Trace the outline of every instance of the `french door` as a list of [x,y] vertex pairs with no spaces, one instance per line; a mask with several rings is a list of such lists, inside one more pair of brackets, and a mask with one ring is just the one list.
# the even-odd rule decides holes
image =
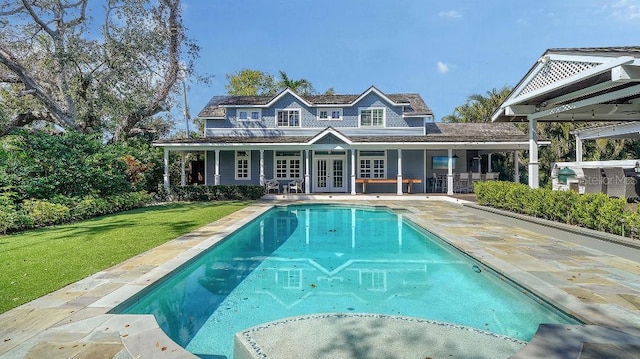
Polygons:
[[323,152],[316,152],[314,156],[313,166],[314,182],[314,192],[347,192],[346,179],[346,156],[344,152],[335,153]]

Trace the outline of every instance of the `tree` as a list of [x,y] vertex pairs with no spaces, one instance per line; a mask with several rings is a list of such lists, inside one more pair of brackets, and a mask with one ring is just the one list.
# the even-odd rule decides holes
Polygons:
[[297,93],[303,95],[315,95],[315,90],[313,86],[310,82],[305,79],[293,80],[289,78],[287,74],[283,71],[279,71],[280,77],[279,86],[281,90],[288,88]]
[[248,69],[244,69],[235,73],[226,75],[227,83],[225,87],[229,95],[236,96],[265,96],[274,95],[288,88],[301,95],[315,95],[315,90],[312,84],[307,79],[291,80],[284,71],[279,71],[280,80],[276,82],[272,75],[261,71]]
[[[176,82],[182,70],[191,71],[193,59],[197,56],[198,48],[185,37],[181,19],[180,0],[110,0],[106,2],[103,23],[99,27],[87,13],[88,0],[67,0],[35,1],[7,0],[0,5],[0,90],[10,114],[0,125],[0,136],[15,128],[43,122],[84,133],[105,132],[118,142],[133,132],[140,132],[139,125],[161,112],[166,111],[174,93]],[[188,57],[183,64],[180,60],[180,55],[185,49]]]
[[225,87],[229,95],[236,96],[250,96],[273,95],[278,92],[278,88],[272,75],[257,70],[243,69],[236,73],[225,75],[228,83]]
[[499,90],[494,88],[486,93],[486,95],[476,94],[468,96],[465,104],[460,106],[456,107],[453,114],[445,116],[442,120],[444,122],[491,122],[491,117],[508,96],[511,92],[511,87],[505,86]]

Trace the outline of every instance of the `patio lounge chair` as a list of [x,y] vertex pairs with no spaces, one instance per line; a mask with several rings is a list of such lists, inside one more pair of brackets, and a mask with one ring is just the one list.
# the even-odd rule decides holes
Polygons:
[[292,193],[302,193],[303,191],[303,180],[301,179],[297,179],[292,181],[288,183],[289,192]]
[[278,193],[280,192],[280,182],[275,179],[267,179],[264,184],[265,186],[265,193],[270,193],[271,190],[273,190]]
[[607,187],[606,192],[609,197],[614,197],[627,199],[640,197],[637,190],[638,182],[635,177],[627,177],[622,167],[614,167],[612,168],[604,168],[606,179],[606,183]]
[[602,172],[600,168],[582,168],[584,176],[580,179],[579,184],[584,187],[584,193],[607,193],[607,188],[605,180],[605,177],[602,176]]

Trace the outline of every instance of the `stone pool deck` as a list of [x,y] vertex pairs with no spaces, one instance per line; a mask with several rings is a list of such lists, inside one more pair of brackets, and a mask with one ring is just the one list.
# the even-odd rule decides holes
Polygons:
[[[549,233],[544,225],[538,227],[522,227],[513,218],[496,215],[486,216],[480,211],[463,206],[464,201],[447,197],[401,196],[282,196],[251,206],[113,267],[0,315],[0,358],[195,358],[164,335],[151,315],[107,315],[109,310],[187,261],[275,204],[295,202],[350,203],[389,207],[399,211],[410,220],[427,228],[454,246],[473,256],[485,266],[495,269],[560,308],[590,325],[559,328],[541,326],[540,335],[516,354],[513,358],[597,358],[603,352],[609,357],[640,358],[640,251],[632,246],[622,247],[627,259],[566,240],[563,230]],[[413,323],[400,334],[408,352],[416,356],[397,354],[397,358],[424,358],[429,356],[428,342],[451,342],[451,335],[446,335],[430,326]],[[298,333],[310,333],[323,348],[332,350],[331,358],[351,358],[356,348],[345,345],[333,347],[330,340],[319,335],[316,327],[303,325],[294,329]],[[455,333],[455,342],[443,356],[456,358],[477,357],[461,344],[475,340],[461,332]],[[366,337],[371,346],[368,357],[394,357],[383,353],[384,344],[379,344],[376,340],[388,341],[390,330]],[[253,342],[265,351],[269,341],[292,332],[283,325],[273,325],[274,332]],[[269,358],[300,357],[298,352],[266,353]]]

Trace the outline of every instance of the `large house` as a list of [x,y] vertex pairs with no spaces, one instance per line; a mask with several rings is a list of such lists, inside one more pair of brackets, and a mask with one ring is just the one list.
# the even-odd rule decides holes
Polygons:
[[[228,184],[268,184],[274,192],[287,191],[292,181],[299,180],[296,190],[301,189],[303,193],[339,193],[386,192],[400,195],[407,193],[445,192],[451,194],[456,190],[463,190],[460,180],[466,178],[469,173],[491,172],[491,153],[524,150],[528,148],[528,136],[509,123],[441,123],[433,121],[433,114],[420,95],[415,93],[387,94],[372,86],[362,93],[353,95],[301,95],[289,89],[272,96],[214,96],[197,116],[205,122],[204,137],[198,138],[160,141],[155,144],[165,149],[165,186],[169,185],[168,157],[170,151],[200,154],[204,167],[202,182],[207,185]],[[469,188],[470,177],[464,188]]]

